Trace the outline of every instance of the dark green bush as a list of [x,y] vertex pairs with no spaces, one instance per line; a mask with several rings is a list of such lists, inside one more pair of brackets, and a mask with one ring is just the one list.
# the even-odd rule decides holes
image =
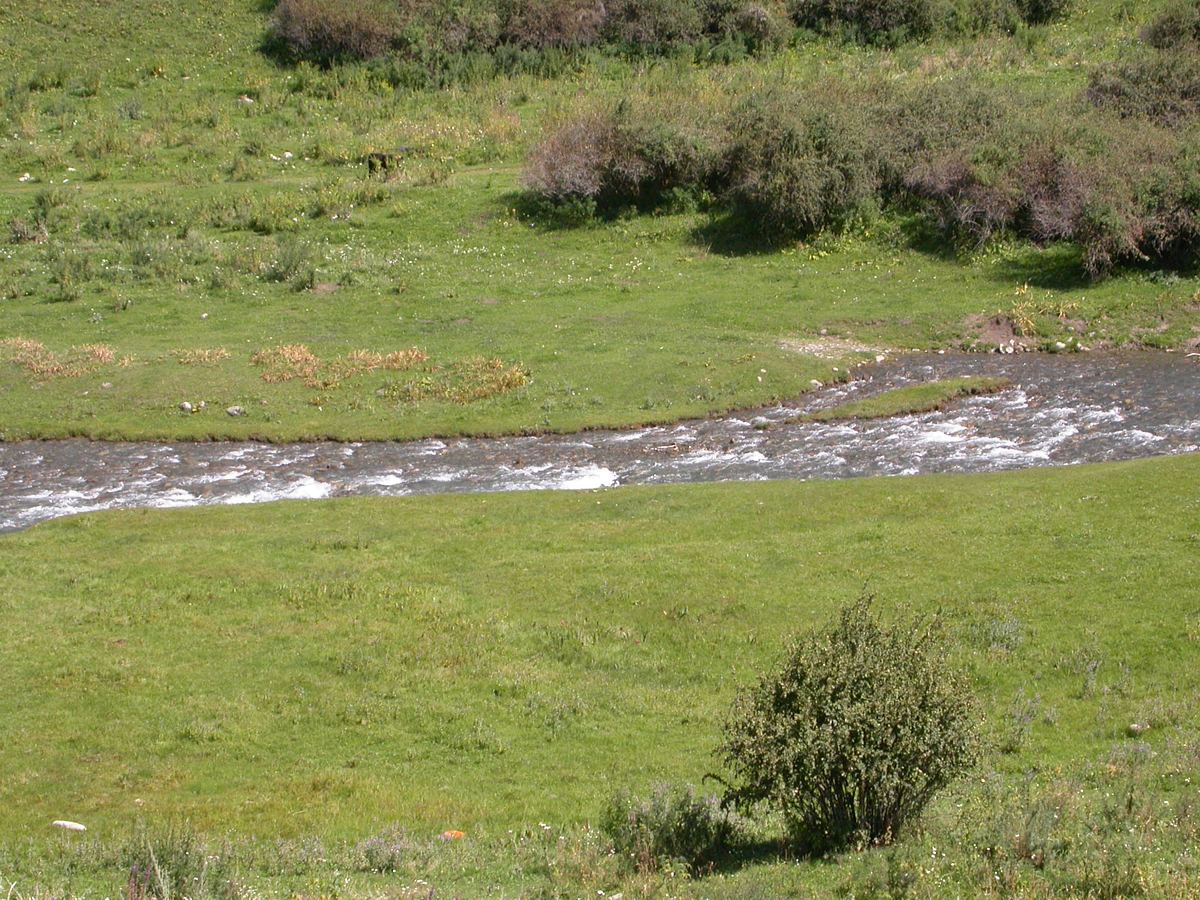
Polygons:
[[921,812],[932,796],[973,765],[977,756],[977,709],[966,682],[945,663],[944,652],[927,628],[884,626],[871,615],[869,600],[847,606],[833,625],[794,641],[780,669],[739,695],[718,751],[732,775],[729,799],[740,804],[766,803],[781,813],[796,847],[811,853],[888,843]]
[[785,43],[793,27],[787,9],[782,0],[761,0],[757,2],[746,2],[742,0],[706,0],[702,6],[706,32],[716,41],[731,40],[741,44],[751,52],[760,52],[777,48]]
[[1124,117],[1143,116],[1168,125],[1178,125],[1200,114],[1200,44],[1177,50],[1147,51],[1096,69],[1090,76],[1087,96],[1095,106],[1112,110]]
[[359,0],[355,3],[338,0],[280,0],[272,15],[271,30],[273,37],[295,58],[311,60],[325,64],[346,59],[369,59],[383,54],[390,48],[400,30],[401,22],[394,8],[385,0]]
[[943,19],[947,10],[935,0],[790,0],[790,10],[793,20],[800,26],[819,31],[834,32],[863,43],[886,45],[894,45],[907,40],[924,38],[932,34]]
[[1061,18],[1066,14],[1072,0],[1014,0],[1014,6],[1022,20],[1026,23],[1032,25],[1042,25]]
[[1143,28],[1141,38],[1146,44],[1159,49],[1170,49],[1200,43],[1200,0],[1177,0]]
[[840,228],[874,201],[881,177],[866,117],[834,96],[815,102],[812,97],[795,92],[775,91],[754,95],[733,112],[729,131],[733,138],[725,157],[724,178],[733,208],[769,236],[804,236],[826,228]]
[[710,863],[727,848],[735,833],[734,822],[715,796],[699,796],[691,785],[681,787],[659,784],[645,799],[623,792],[611,800],[601,820],[601,828],[609,837],[618,853],[628,858],[643,870],[652,869],[669,862],[680,861],[695,871]]
[[605,4],[600,0],[511,0],[504,12],[503,40],[508,43],[537,49],[586,47],[596,43],[600,38],[605,19]]
[[600,212],[608,214],[626,207],[651,208],[678,191],[698,190],[708,181],[715,156],[711,133],[701,127],[673,121],[669,115],[623,103],[613,109],[581,113],[558,126],[534,147],[525,165],[521,184],[537,196],[556,203],[581,200],[593,201]]

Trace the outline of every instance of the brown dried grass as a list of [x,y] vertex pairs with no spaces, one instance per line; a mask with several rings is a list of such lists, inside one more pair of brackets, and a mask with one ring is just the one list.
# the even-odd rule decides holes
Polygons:
[[[79,377],[93,372],[104,366],[113,365],[117,360],[114,350],[106,344],[92,344],[72,347],[64,353],[55,353],[39,341],[20,337],[13,337],[0,340],[0,357],[18,366],[35,378],[43,380],[60,377]],[[123,358],[121,365],[127,364]]]
[[314,380],[323,362],[306,345],[296,344],[292,345],[281,345],[257,351],[251,358],[251,364],[264,368],[262,380],[268,383],[279,383],[301,378],[307,381]]
[[228,350],[222,347],[212,348],[186,348],[173,350],[172,354],[181,365],[192,366],[210,366],[230,358],[231,354]]

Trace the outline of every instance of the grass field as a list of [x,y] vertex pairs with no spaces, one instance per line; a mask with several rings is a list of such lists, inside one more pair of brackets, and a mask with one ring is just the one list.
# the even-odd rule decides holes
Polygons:
[[[1193,581],[1200,541],[1200,456],[997,475],[318,502],[83,515],[0,539],[0,889],[7,897],[433,896],[1200,896],[1199,594]],[[74,436],[139,439],[381,439],[572,430],[667,421],[774,402],[847,375],[849,365],[901,348],[978,347],[1005,336],[1030,347],[1199,346],[1200,276],[1133,265],[1095,283],[1082,276],[1080,248],[996,238],[976,247],[938,239],[911,209],[885,208],[840,232],[777,246],[750,241],[694,196],[669,209],[571,225],[534,207],[520,187],[521,162],[542,133],[580,104],[642,94],[705,100],[835,76],[861,87],[976,76],[1043,105],[1078,97],[1095,65],[1118,58],[1164,1],[1097,0],[1051,25],[880,49],[807,38],[770,57],[702,66],[689,59],[592,55],[555,73],[461,80],[441,91],[396,89],[371,65],[281,66],[260,51],[270,4],[254,0],[135,0],[122,4],[9,0],[0,30],[0,441]],[[950,651],[982,700],[988,749],[980,769],[941,797],[895,847],[815,861],[789,857],[775,820],[755,819],[711,872],[635,863],[592,826],[614,793],[704,778],[735,691],[774,664],[789,633],[820,624],[865,591],[885,618],[939,614]],[[943,401],[956,382],[886,396],[850,413],[885,413]],[[406,147],[401,162],[382,176],[369,173],[364,155]],[[51,829],[55,818],[86,822],[86,836]]]
[[[716,766],[711,753],[734,692],[777,659],[785,634],[824,621],[839,605],[868,590],[885,616],[941,613],[957,665],[965,667],[986,708],[991,753],[984,771],[1049,780],[1137,748],[1166,755],[1195,732],[1200,597],[1193,584],[1198,521],[1197,457],[1167,460],[999,475],[615,490],[600,492],[272,504],[254,508],[116,512],[55,522],[0,539],[0,594],[10,637],[0,654],[0,836],[11,850],[0,874],[29,886],[12,848],[45,835],[52,818],[83,820],[98,840],[116,840],[135,820],[187,822],[205,835],[357,841],[397,822],[417,837],[462,828],[489,864],[430,863],[446,884],[513,890],[547,876],[502,856],[508,829],[575,827],[595,819],[609,794],[666,779],[697,781]],[[775,875],[796,888],[843,878],[823,865],[782,866]],[[124,876],[111,864],[80,868],[78,886]],[[753,865],[731,879],[761,877]]]
[[[1088,66],[1117,52],[1151,8],[1097,4],[1064,23],[955,46],[927,43],[885,52],[812,42],[768,60],[700,68],[678,61],[600,60],[556,79],[516,76],[434,92],[394,91],[363,66],[278,68],[257,51],[265,20],[256,2],[196,3],[185,19],[170,5],[146,0],[118,15],[106,6],[17,2],[1,26],[9,50],[0,66],[0,220],[14,223],[0,259],[0,434],[5,439],[77,435],[106,438],[385,438],[555,430],[669,420],[789,398],[845,367],[845,349],[824,360],[789,352],[780,344],[825,333],[873,348],[957,346],[974,340],[976,318],[997,313],[1019,322],[1032,344],[1073,337],[1086,345],[1136,343],[1177,348],[1195,339],[1198,279],[1146,269],[1092,284],[1079,276],[1077,250],[995,243],[982,250],[931,250],[913,221],[894,214],[843,236],[780,248],[746,246],[698,212],[628,218],[584,228],[558,228],[519,212],[518,164],[542,127],[577,97],[619,96],[631,86],[703,92],[833,71],[855,77],[920,78],[965,66],[1040,94],[1078,91]],[[297,345],[320,360],[316,369],[285,380],[265,380],[254,354]],[[415,347],[429,358],[408,372],[346,367],[348,353],[394,353]],[[391,180],[370,179],[361,158],[369,149],[411,147]],[[498,381],[491,370],[521,373]]]

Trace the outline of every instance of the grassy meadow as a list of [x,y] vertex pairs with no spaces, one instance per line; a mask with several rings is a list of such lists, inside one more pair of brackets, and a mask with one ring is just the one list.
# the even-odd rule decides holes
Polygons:
[[[0,893],[8,897],[323,897],[1200,896],[1198,772],[1200,456],[983,476],[630,488],[593,492],[348,500],[82,515],[0,538]],[[808,33],[770,55],[700,63],[694,56],[585,53],[482,77],[465,68],[439,90],[399,85],[381,63],[292,64],[263,51],[270,5],[259,0],[130,0],[126,4],[8,0],[0,27],[0,438],[359,440],[561,431],[677,420],[789,399],[877,355],[911,348],[987,348],[996,333],[1032,348],[1198,347],[1200,282],[1193,267],[1124,263],[1102,280],[1086,277],[1081,246],[995,235],[986,241],[942,241],[919,212],[898,203],[804,240],[754,241],[700,192],[653,210],[576,219],[532,202],[520,174],[538,140],[587,105],[691,97],[700,111],[717,101],[836,76],[852,86],[951,84],[962,72],[1046,107],[1081,96],[1095,67],[1122,58],[1163,1],[1095,0],[1048,24],[870,48]],[[986,758],[892,847],[824,859],[795,858],[770,816],[749,822],[730,851],[705,872],[625,858],[596,826],[610,797],[668,782],[703,784],[735,692],[773,665],[788,634],[820,624],[865,592],[885,619],[934,615],[983,705]],[[996,385],[962,379],[894,393],[831,415],[892,415]],[[367,154],[395,151],[396,165],[371,173]],[[86,835],[51,829],[56,818],[86,822]]]
[[[308,876],[333,878],[338,841],[350,847],[397,824],[410,836],[397,877],[373,880],[362,872],[342,892],[431,880],[441,895],[579,895],[639,883],[672,893],[664,872],[634,876],[603,853],[600,838],[584,829],[617,789],[645,790],[659,780],[698,781],[717,767],[712,752],[733,694],[777,659],[787,634],[823,622],[838,606],[868,591],[885,617],[937,614],[985,707],[990,751],[977,779],[951,792],[930,819],[934,839],[950,828],[958,882],[942,866],[918,882],[919,894],[972,887],[979,867],[1009,867],[1026,887],[1049,886],[1087,862],[1084,835],[1045,834],[1068,843],[1044,870],[1004,852],[989,863],[974,833],[1022,797],[1034,807],[1072,778],[1074,802],[1127,788],[1180,816],[1162,828],[1157,852],[1124,860],[1152,884],[1197,873],[1176,841],[1195,831],[1195,695],[1200,683],[1200,600],[1190,576],[1196,556],[1197,457],[999,475],[622,489],[598,492],[288,503],[243,508],[113,512],[50,523],[0,539],[0,595],[10,636],[0,660],[1,875],[23,890],[82,891],[124,883],[130,859],[116,850],[138,822],[188,824],[210,840],[265,841],[271,854],[319,838],[333,862],[296,864],[303,878],[245,848],[239,883],[303,892]],[[678,881],[678,891],[752,896],[754,883],[803,894],[869,876],[886,851],[838,865],[787,862],[776,851],[735,865],[715,880]],[[46,832],[53,818],[79,819],[108,851],[58,849]],[[581,858],[547,871],[544,857],[562,838]],[[984,820],[956,821],[954,809],[983,803],[983,790],[993,792]],[[432,838],[450,828],[467,832],[461,847],[445,848]]]
[[[616,98],[629,92],[744,92],[827,74],[908,82],[949,77],[963,68],[1045,98],[1081,91],[1090,66],[1117,55],[1157,4],[1094,4],[1055,24],[952,43],[945,39],[882,50],[816,40],[762,59],[699,67],[685,58],[590,58],[547,77],[519,73],[432,90],[396,89],[368,64],[281,66],[259,51],[267,18],[258,3],[208,0],[187,7],[145,0],[117,8],[17,1],[0,24],[7,49],[0,66],[0,220],[11,224],[0,257],[0,437],[362,439],[547,431],[665,421],[793,397],[856,356],[838,345],[822,358],[789,351],[787,343],[829,335],[868,349],[971,346],[982,318],[998,314],[1016,321],[1031,344],[1188,346],[1200,321],[1196,277],[1142,266],[1093,283],[1080,273],[1076,248],[995,240],[983,247],[937,247],[912,217],[896,210],[844,233],[771,248],[745,242],[705,211],[685,208],[567,228],[526,211],[517,176],[530,145],[580,98]],[[283,348],[300,348],[317,362],[276,376],[252,360]],[[407,147],[400,165],[381,176],[368,174],[365,153]],[[368,361],[414,348],[426,359],[400,372]]]

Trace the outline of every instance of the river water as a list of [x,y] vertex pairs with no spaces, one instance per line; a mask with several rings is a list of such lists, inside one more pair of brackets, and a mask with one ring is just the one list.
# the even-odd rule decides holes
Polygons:
[[[19,529],[57,516],[118,507],[169,507],[363,495],[400,495],[542,489],[593,489],[618,485],[740,480],[839,478],[943,472],[980,472],[1183,453],[1200,450],[1200,358],[1163,353],[1028,355],[914,355],[856,370],[854,381],[817,390],[791,404],[730,416],[627,431],[592,431],[574,435],[400,442],[269,444],[247,443],[133,443],[74,441],[0,443],[0,531]],[[1014,387],[997,394],[964,399],[939,412],[860,422],[785,424],[789,417],[908,384],[960,375],[1007,375]]]

